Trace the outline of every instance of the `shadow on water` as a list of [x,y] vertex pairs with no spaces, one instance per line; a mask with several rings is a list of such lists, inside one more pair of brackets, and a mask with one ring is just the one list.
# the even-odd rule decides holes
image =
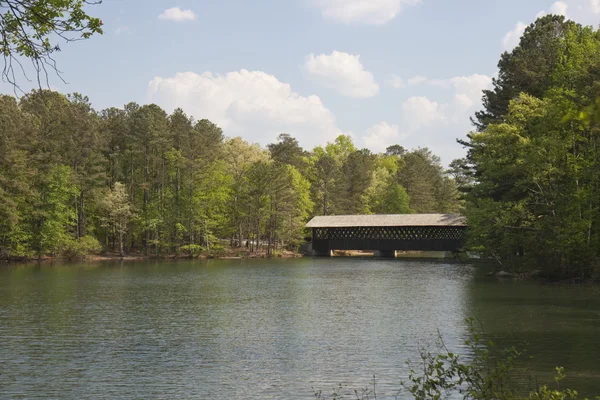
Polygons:
[[[494,278],[477,277],[469,287],[472,314],[479,318],[487,333],[496,344],[497,350],[513,346],[525,351],[522,359],[529,369],[528,373],[535,377],[539,383],[551,383],[556,367],[564,367],[567,377],[560,386],[576,388],[582,395],[591,396],[600,394],[600,343],[598,339],[600,332],[600,298],[597,287],[588,286],[541,284],[530,282],[498,281]],[[523,376],[522,382],[526,381],[527,376]]]

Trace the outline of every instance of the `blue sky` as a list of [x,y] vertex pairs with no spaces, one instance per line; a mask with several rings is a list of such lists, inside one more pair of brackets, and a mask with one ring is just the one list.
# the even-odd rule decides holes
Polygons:
[[[463,137],[472,129],[468,119],[480,106],[480,91],[489,86],[501,52],[512,48],[525,27],[543,12],[563,13],[580,23],[597,25],[600,18],[600,0],[503,0],[254,0],[187,1],[155,0],[104,0],[101,5],[88,8],[91,14],[103,18],[105,34],[86,41],[61,45],[63,50],[57,58],[67,85],[51,76],[51,87],[64,93],[77,92],[88,95],[97,110],[112,106],[121,107],[127,102],[156,103],[170,112],[178,106],[197,119],[207,118],[220,125],[227,136],[241,136],[250,142],[271,143],[281,131],[291,133],[306,148],[324,144],[342,133],[353,135],[356,145],[380,152],[393,143],[409,148],[428,147],[441,157],[445,165],[465,152],[454,140]],[[2,82],[0,91],[12,94],[12,89]]]

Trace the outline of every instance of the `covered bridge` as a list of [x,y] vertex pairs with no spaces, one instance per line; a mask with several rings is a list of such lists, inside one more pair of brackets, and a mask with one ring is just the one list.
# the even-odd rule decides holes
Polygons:
[[325,256],[330,255],[332,250],[373,250],[376,256],[393,257],[396,250],[445,251],[457,251],[463,246],[464,234],[466,229],[465,218],[457,214],[399,214],[397,215],[356,215],[334,216],[317,216],[307,223],[306,227],[312,229],[312,246],[314,254]]

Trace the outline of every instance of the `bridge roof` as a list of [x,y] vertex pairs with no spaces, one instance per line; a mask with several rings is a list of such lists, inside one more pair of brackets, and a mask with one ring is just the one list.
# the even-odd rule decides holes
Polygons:
[[398,214],[394,215],[351,215],[329,216],[316,216],[306,224],[306,228],[351,227],[377,227],[382,226],[386,227],[409,226],[466,226],[465,218],[458,214]]

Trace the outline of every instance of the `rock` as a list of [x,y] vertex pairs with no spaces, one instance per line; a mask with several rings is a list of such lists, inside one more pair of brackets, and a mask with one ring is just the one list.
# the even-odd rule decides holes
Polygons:
[[495,277],[500,277],[505,278],[514,277],[517,275],[504,271],[494,271],[486,274],[486,276]]

